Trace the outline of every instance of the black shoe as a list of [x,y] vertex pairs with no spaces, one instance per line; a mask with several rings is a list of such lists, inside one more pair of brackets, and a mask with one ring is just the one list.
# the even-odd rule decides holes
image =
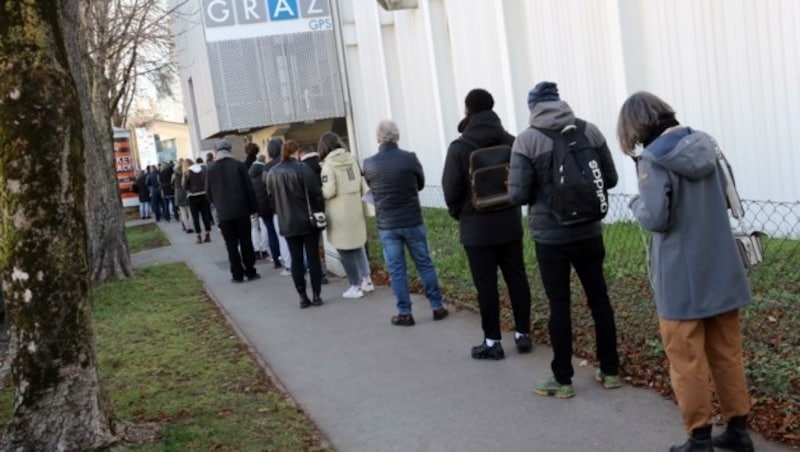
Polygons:
[[413,316],[410,314],[406,315],[402,315],[392,316],[391,321],[392,325],[399,326],[414,326],[415,322]]
[[433,320],[438,321],[443,319],[449,315],[449,311],[445,308],[440,308],[438,309],[433,311]]
[[495,342],[495,344],[489,347],[484,340],[480,345],[476,346],[471,349],[471,355],[473,359],[478,359],[501,360],[505,358],[504,351],[500,342]]
[[274,268],[277,269],[281,269],[282,267],[281,261],[277,260],[274,263]]
[[737,452],[754,452],[754,445],[746,429],[746,416],[737,416],[731,418],[725,431],[721,434],[717,435],[712,438],[712,445],[717,448],[736,451]]
[[533,345],[529,335],[526,335],[518,337],[515,337],[515,342],[518,352],[522,354],[531,352]]
[[324,274],[321,279],[321,284],[325,285],[330,283],[328,279]]
[[324,304],[322,299],[321,298],[320,294],[315,294],[311,302],[311,305],[316,307]]
[[260,274],[256,273],[253,274],[248,276],[247,277],[248,281],[254,281],[260,279]]
[[712,447],[711,433],[712,426],[708,426],[699,428],[693,430],[692,435],[684,444],[677,446],[673,446],[670,448],[670,452],[714,452],[713,445]]
[[308,297],[305,293],[301,293],[300,296],[300,309],[304,309],[310,307],[312,304],[311,299],[310,301]]
[[231,282],[236,284],[241,283],[245,280],[242,278],[237,278],[235,277],[231,279]]

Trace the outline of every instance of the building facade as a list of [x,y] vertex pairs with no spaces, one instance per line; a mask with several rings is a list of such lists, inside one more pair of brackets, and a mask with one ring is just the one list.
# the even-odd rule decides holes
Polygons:
[[[471,88],[487,88],[496,98],[495,108],[509,131],[516,134],[528,126],[527,92],[538,80],[557,81],[563,99],[582,117],[599,125],[616,159],[621,179],[615,193],[635,193],[637,181],[632,164],[618,152],[615,129],[619,107],[632,92],[648,89],[673,104],[681,122],[715,135],[733,165],[740,193],[744,199],[796,204],[800,198],[800,179],[794,176],[800,164],[800,84],[800,2],[793,0],[669,0],[330,0],[268,0],[259,13],[275,14],[276,8],[297,10],[297,20],[307,28],[319,25],[320,16],[305,18],[303,9],[322,9],[322,30],[258,37],[256,41],[237,41],[245,32],[232,33],[231,16],[226,16],[226,27],[194,26],[176,26],[187,111],[199,138],[256,126],[313,122],[321,118],[346,118],[350,146],[363,158],[376,152],[375,126],[381,119],[393,118],[401,129],[401,146],[418,152],[430,184],[426,204],[441,204],[437,192],[447,146],[458,134],[456,127],[463,113],[463,98]],[[225,5],[250,6],[250,0],[203,0],[189,6],[223,18]],[[233,10],[238,24],[247,15]]]

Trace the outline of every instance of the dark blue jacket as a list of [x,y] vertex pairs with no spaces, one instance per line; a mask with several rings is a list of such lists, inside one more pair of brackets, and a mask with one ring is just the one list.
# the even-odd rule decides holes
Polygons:
[[378,228],[384,230],[413,227],[423,224],[422,212],[420,206],[418,192],[425,187],[425,179],[421,164],[414,153],[400,149],[396,143],[385,143],[380,146],[378,153],[364,160],[364,175],[374,199],[377,223]]

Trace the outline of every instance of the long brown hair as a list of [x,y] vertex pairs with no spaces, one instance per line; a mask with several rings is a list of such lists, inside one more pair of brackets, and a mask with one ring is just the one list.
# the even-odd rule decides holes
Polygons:
[[674,109],[662,99],[651,93],[644,91],[640,91],[630,96],[623,104],[619,114],[617,129],[617,135],[622,150],[625,154],[633,155],[634,148],[645,140],[650,130],[665,118],[674,117],[675,113]]
[[318,144],[317,151],[321,159],[325,159],[328,154],[333,151],[340,148],[346,148],[341,139],[338,135],[332,132],[325,132],[320,138]]
[[281,161],[286,162],[292,158],[299,150],[299,146],[296,141],[292,140],[288,140],[284,142],[281,151]]

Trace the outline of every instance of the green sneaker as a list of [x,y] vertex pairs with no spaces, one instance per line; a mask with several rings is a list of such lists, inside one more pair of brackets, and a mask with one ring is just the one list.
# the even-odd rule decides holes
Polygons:
[[552,377],[546,380],[540,381],[534,384],[534,393],[541,396],[549,396],[561,399],[567,399],[575,396],[575,392],[573,387],[571,384],[565,385],[560,384]]
[[596,381],[602,383],[603,387],[607,389],[614,389],[622,387],[622,381],[620,375],[607,375],[603,373],[600,369],[597,369],[595,376]]

